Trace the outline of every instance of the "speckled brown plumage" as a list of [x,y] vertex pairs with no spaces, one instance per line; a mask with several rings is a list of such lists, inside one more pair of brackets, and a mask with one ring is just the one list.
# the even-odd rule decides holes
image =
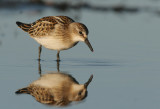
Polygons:
[[27,32],[31,35],[29,36],[36,37],[45,36],[50,34],[50,32],[54,31],[56,23],[57,24],[65,25],[63,26],[66,27],[71,23],[75,21],[70,18],[66,16],[47,16],[49,17],[44,17],[30,24],[21,23],[17,23],[17,24],[20,28],[26,32]]
[[33,82],[28,86],[24,88],[20,89],[17,92],[16,90],[16,94],[20,94],[25,93],[32,95],[38,102],[45,104],[53,105],[62,106],[68,105],[70,102],[75,101],[80,101],[87,97],[87,87],[88,85],[91,81],[93,77],[93,74],[90,78],[85,84],[79,84],[76,80],[76,79],[71,76],[71,75],[63,73],[50,73],[48,74],[42,75],[39,79]]
[[[44,17],[30,24],[28,24],[20,22],[16,22],[19,27],[26,32],[34,39],[40,44],[39,51],[41,51],[41,46],[43,46],[46,48],[53,50],[57,50],[57,61],[59,61],[59,52],[62,50],[66,50],[73,47],[80,41],[85,42],[92,52],[93,52],[93,49],[87,37],[88,35],[88,29],[84,24],[77,22],[76,22],[72,19],[66,16],[47,16],[49,17]],[[41,52],[39,52],[39,59],[40,61],[40,56]]]

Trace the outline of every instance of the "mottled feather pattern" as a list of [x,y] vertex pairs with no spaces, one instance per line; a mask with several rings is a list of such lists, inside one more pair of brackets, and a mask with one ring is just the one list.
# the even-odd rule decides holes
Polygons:
[[[93,77],[93,76],[90,77],[88,81],[84,84],[78,84],[78,83],[75,78],[68,74],[59,72],[55,72],[57,73],[50,73],[42,75],[39,79],[34,81],[27,87],[20,89],[14,93],[18,94],[22,94],[24,93],[32,95],[37,101],[44,104],[60,106],[65,106],[72,102],[73,101],[80,101],[87,97],[87,87]],[[87,84],[87,86],[84,85]]]
[[54,24],[50,22],[44,21],[40,22],[38,22],[30,28],[28,32],[32,37],[41,36],[49,35],[50,32],[54,31],[55,24],[58,24],[55,22]]
[[51,89],[49,88],[45,88],[37,86],[31,85],[28,87],[28,91],[31,92],[29,94],[33,96],[34,98],[35,96],[35,98],[38,102],[48,104],[52,104],[56,102],[55,100],[54,102],[54,97],[50,92]]
[[65,24],[69,24],[73,22],[74,22],[74,20],[66,16],[59,16],[55,17],[59,19],[55,19],[62,23]]
[[93,49],[88,39],[88,31],[87,27],[83,24],[78,22],[75,22],[70,18],[66,16],[47,16],[49,17],[44,17],[30,24],[26,24],[21,22],[16,22],[19,27],[26,32],[28,32],[31,38],[32,38],[40,44],[39,51],[39,58],[40,60],[41,48],[42,46],[48,49],[53,50],[57,50],[57,61],[59,61],[60,60],[59,55],[60,51],[69,49],[73,47],[80,41],[85,42],[86,44],[93,53]]
[[19,94],[25,93],[29,94],[28,89],[28,87],[20,89],[14,93]]
[[20,22],[16,22],[16,23],[23,31],[28,32],[29,28],[30,30],[31,24],[27,24]]
[[[64,25],[68,25],[73,22],[75,21],[70,18],[66,16],[47,16],[49,17],[44,17],[36,21],[31,24],[27,24],[21,23],[21,25],[19,24],[17,24],[18,26],[26,32],[27,32],[33,37],[38,37],[48,35],[55,30],[55,25],[57,24]],[[64,27],[68,27],[66,26],[61,26]]]
[[54,96],[50,93],[50,89],[48,88],[39,87],[39,86],[30,85],[30,86],[25,88],[19,89],[20,90],[16,91],[16,94],[21,94],[26,93],[32,95],[34,97],[35,97],[36,100],[41,103],[48,104],[53,104],[57,102],[55,101],[54,100]]
[[[22,94],[24,93],[32,95],[37,101],[44,104],[57,105],[62,106],[67,104],[71,102],[66,98],[64,97],[66,96],[61,96],[65,94],[63,93],[66,92],[66,93],[69,91],[65,90],[65,91],[62,89],[66,86],[61,86],[54,88],[54,90],[51,88],[46,88],[36,85],[29,85],[28,87],[20,89],[17,92],[16,90],[16,94]],[[55,97],[53,94],[53,93],[56,95]]]

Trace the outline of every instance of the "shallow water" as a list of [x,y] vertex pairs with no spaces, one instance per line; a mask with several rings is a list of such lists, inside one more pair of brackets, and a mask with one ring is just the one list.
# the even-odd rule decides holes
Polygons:
[[[1,90],[0,107],[7,109],[11,108],[15,109],[20,108],[26,109],[31,108],[40,109],[55,108],[57,107],[48,106],[41,104],[35,100],[31,95],[21,95],[17,96],[14,92],[18,89],[26,86],[35,80],[39,78],[38,63],[37,59],[38,57],[38,44],[25,33],[16,26],[15,21],[32,22],[44,16],[57,15],[66,15],[72,17],[77,16],[81,19],[79,21],[84,23],[89,29],[89,39],[95,51],[92,53],[85,44],[81,42],[73,48],[66,51],[62,51],[60,54],[61,58],[60,67],[60,71],[66,72],[72,75],[81,83],[87,82],[86,81],[92,73],[94,76],[93,80],[88,88],[88,97],[83,101],[79,103],[74,103],[66,108],[80,109],[87,108],[98,109],[96,108],[121,109],[160,109],[160,84],[160,47],[160,39],[159,34],[160,18],[153,14],[145,13],[131,14],[127,13],[119,14],[113,13],[97,12],[83,9],[78,11],[58,12],[57,10],[45,9],[42,12],[30,10],[31,11],[23,10],[22,14],[19,10],[1,10],[0,13],[0,52],[0,82]],[[56,55],[56,51],[51,51],[43,48],[41,58],[41,65],[42,75],[49,71],[57,71]]]

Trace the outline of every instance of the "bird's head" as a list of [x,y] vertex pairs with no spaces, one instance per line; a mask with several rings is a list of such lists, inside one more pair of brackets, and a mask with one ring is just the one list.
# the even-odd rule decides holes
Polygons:
[[88,33],[89,33],[88,29],[84,24],[76,22],[74,22],[70,24],[69,27],[73,41],[78,42],[80,41],[85,42],[92,52],[93,52],[93,50],[92,46],[89,41],[88,38]]
[[88,94],[87,88],[91,81],[92,81],[93,75],[91,75],[88,81],[84,84],[74,84],[71,89],[69,99],[71,101],[80,101],[86,98]]

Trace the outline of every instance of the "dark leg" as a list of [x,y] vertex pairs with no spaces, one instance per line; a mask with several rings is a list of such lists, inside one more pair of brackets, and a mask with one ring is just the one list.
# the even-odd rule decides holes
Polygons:
[[60,61],[60,56],[59,55],[60,51],[57,51],[57,61]]
[[41,75],[41,64],[39,59],[38,61],[38,70],[40,77]]
[[42,49],[42,45],[40,45],[39,48],[39,55],[38,60],[40,60],[41,53]]
[[61,62],[57,61],[57,71],[60,72],[59,66],[60,68],[60,63]]

